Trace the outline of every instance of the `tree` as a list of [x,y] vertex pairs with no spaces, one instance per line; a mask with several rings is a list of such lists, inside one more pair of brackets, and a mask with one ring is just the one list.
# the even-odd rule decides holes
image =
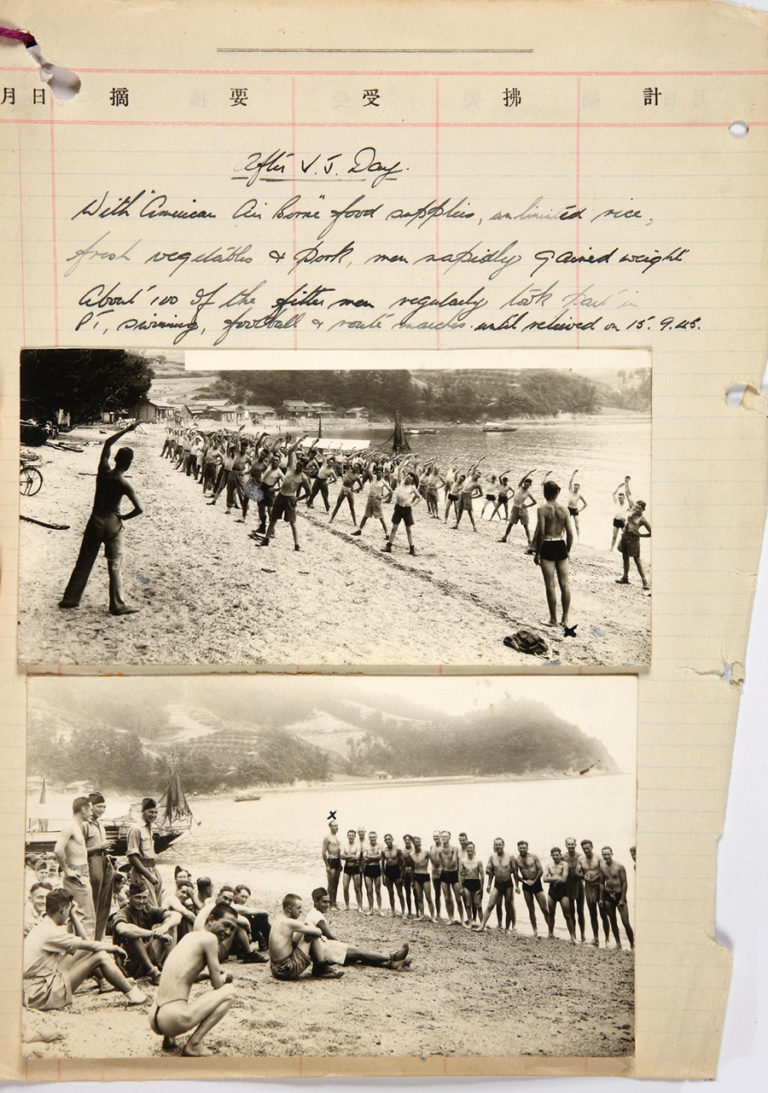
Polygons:
[[149,390],[153,377],[152,369],[143,357],[122,349],[51,349],[45,350],[22,350],[20,364],[20,386],[22,414],[44,420],[55,420],[58,410],[68,410],[73,425],[99,419],[103,410],[119,413],[130,408]]

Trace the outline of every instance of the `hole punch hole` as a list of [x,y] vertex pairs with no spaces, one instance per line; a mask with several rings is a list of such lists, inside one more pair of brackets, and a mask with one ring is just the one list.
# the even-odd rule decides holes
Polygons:
[[734,121],[729,126],[729,132],[731,136],[738,139],[742,139],[748,135],[749,129],[747,123],[740,121]]
[[729,406],[737,407],[740,406],[742,399],[746,390],[746,385],[742,384],[737,384],[728,388],[725,393],[725,400]]

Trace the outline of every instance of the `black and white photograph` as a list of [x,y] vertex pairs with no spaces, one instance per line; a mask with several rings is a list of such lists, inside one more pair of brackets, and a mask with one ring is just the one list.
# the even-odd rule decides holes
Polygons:
[[424,355],[397,354],[397,367],[372,367],[272,369],[280,355],[252,354],[254,369],[229,369],[221,352],[221,372],[192,371],[180,351],[24,350],[21,356],[21,490],[19,662],[34,671],[81,666],[171,666],[251,669],[468,667],[506,671],[562,665],[596,669],[648,667],[651,648],[651,367],[648,353],[626,351],[457,352],[451,368],[424,367]]
[[531,678],[301,677],[256,677],[32,678],[29,684],[26,850],[23,963],[23,1053],[27,1058],[316,1057],[614,1057],[634,1054],[634,933],[637,679],[617,676]]

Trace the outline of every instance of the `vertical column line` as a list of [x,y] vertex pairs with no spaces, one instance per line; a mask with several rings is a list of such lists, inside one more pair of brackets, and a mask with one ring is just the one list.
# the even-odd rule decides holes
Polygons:
[[[581,123],[581,77],[577,77],[576,84],[576,168],[575,176],[576,190],[576,208],[577,214],[580,205],[580,192],[581,186],[580,173],[581,139],[580,135]],[[575,265],[576,283],[576,322],[580,322],[580,264],[577,260]],[[580,254],[580,219],[578,214],[575,219],[576,231],[576,251],[577,259]],[[576,335],[576,346],[580,349],[580,331],[577,326]]]
[[17,129],[17,153],[19,201],[18,205],[19,217],[20,272],[21,309],[22,313],[22,346],[26,347],[26,308],[25,275],[24,234],[23,187],[22,154],[21,133],[23,129],[20,125]]
[[[435,202],[438,206],[440,202],[439,194],[440,184],[440,97],[439,78],[435,77]],[[435,257],[439,259],[440,253],[440,231],[439,226],[440,220],[439,216],[435,216]],[[435,298],[438,302],[440,298],[440,264],[439,260],[435,264]],[[435,349],[441,350],[439,326],[436,326],[435,335]],[[440,307],[436,304],[436,325],[440,320]]]
[[60,343],[59,338],[58,274],[57,238],[56,215],[56,186],[55,163],[55,129],[53,95],[51,94],[50,100],[49,125],[51,184],[51,232],[53,276],[54,331],[54,344],[58,347]]
[[[292,150],[292,198],[296,198],[296,98],[295,77],[291,76],[291,128]],[[297,251],[297,222],[294,215],[291,220],[292,226],[292,246],[293,256]],[[293,274],[293,294],[295,299],[298,284],[298,270],[294,267]],[[298,349],[298,327],[293,326],[293,350]],[[294,322],[298,312],[295,302],[293,308]]]

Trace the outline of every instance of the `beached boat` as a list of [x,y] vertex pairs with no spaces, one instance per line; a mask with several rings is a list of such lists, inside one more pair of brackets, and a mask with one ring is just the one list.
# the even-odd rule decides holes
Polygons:
[[488,433],[509,433],[517,431],[519,427],[517,425],[513,425],[500,422],[489,422],[482,426],[482,431]]
[[261,799],[261,795],[251,791],[243,791],[235,794],[234,801],[238,803],[242,802],[257,801]]
[[[168,787],[158,802],[158,819],[153,828],[153,834],[156,853],[160,854],[192,827],[193,816],[179,778],[178,770],[174,769]],[[60,832],[61,818],[53,819],[48,816],[49,809],[46,803],[46,783],[44,778],[36,814],[29,817],[26,836],[26,855],[53,853]],[[127,839],[130,828],[141,821],[141,801],[132,803],[127,814],[103,821],[107,839],[112,844],[111,853],[117,856],[126,855]]]

